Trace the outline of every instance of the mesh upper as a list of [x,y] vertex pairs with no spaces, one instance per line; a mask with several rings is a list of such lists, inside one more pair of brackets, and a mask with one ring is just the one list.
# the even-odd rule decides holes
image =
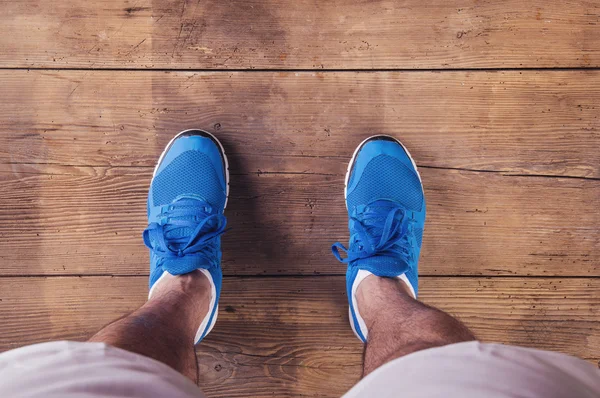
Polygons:
[[[388,199],[393,200],[401,204],[409,210],[421,211],[423,204],[423,194],[420,181],[415,172],[409,168],[397,158],[387,155],[380,155],[375,157],[369,162],[360,176],[356,176],[360,179],[357,185],[347,197],[348,208],[351,209],[358,205],[364,205],[374,200],[383,199]],[[351,180],[352,181],[355,173],[352,173]]]
[[152,185],[153,205],[158,206],[172,203],[175,198],[181,195],[190,194],[201,197],[213,206],[219,209],[223,209],[226,199],[226,194],[219,181],[217,173],[208,156],[200,151],[190,150],[179,155],[163,170],[154,178]]

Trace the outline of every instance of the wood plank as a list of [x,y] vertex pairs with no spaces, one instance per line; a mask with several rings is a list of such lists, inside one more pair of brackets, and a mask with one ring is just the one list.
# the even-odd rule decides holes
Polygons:
[[[202,388],[211,396],[253,396],[278,396],[301,395],[338,396],[350,388],[360,375],[362,346],[352,333],[348,325],[344,278],[319,276],[298,278],[225,278],[220,306],[221,310],[215,329],[198,349]],[[597,321],[600,309],[600,280],[581,278],[437,278],[420,278],[421,297],[424,302],[441,308],[460,318],[484,341],[511,344],[568,353],[595,363],[600,359],[600,325]],[[129,312],[144,302],[147,290],[145,277],[68,277],[34,278],[0,278],[0,351],[31,343],[59,339],[84,340],[105,324]]]
[[53,2],[27,0],[0,2],[3,21],[0,30],[0,67],[99,68],[201,68],[218,69],[289,68],[404,68],[408,69],[439,68],[600,67],[599,31],[600,3],[581,0],[570,1],[567,7],[562,3],[537,0],[526,2],[511,0],[500,3],[492,1],[439,1],[424,3],[419,0],[358,2],[349,0],[322,2],[317,0],[281,1],[246,0],[242,1],[148,0],[114,0]]
[[[600,275],[600,213],[597,206],[600,195],[600,180],[505,176],[501,174],[424,168],[421,172],[425,188],[428,210],[420,268],[422,275],[560,275],[583,276]],[[0,211],[0,246],[8,248],[0,253],[2,275],[90,274],[146,274],[148,270],[148,254],[141,241],[141,233],[146,225],[145,204],[152,168],[112,168],[14,164],[0,166],[0,196],[4,199]],[[251,274],[345,274],[345,267],[331,256],[330,245],[336,241],[348,241],[347,217],[343,199],[343,176],[300,174],[250,174],[232,176],[230,200],[226,213],[231,229],[223,238],[223,270],[228,275]]]
[[164,146],[176,132],[192,127],[204,128],[216,133],[224,142],[234,173],[265,172],[305,172],[342,174],[356,145],[369,135],[385,133],[401,138],[421,166],[503,171],[520,174],[562,175],[600,178],[600,71],[517,72],[309,73],[187,73],[88,71],[0,71],[0,163],[51,163],[85,165],[153,166]]

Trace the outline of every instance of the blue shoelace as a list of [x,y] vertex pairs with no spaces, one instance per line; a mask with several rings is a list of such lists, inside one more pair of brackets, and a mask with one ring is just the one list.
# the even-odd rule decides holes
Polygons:
[[[414,236],[413,229],[414,222],[407,217],[407,210],[398,203],[387,200],[378,200],[365,205],[358,206],[353,210],[350,220],[352,234],[350,238],[349,249],[340,243],[335,243],[332,247],[333,254],[340,262],[352,264],[357,260],[369,258],[375,256],[382,256],[399,257],[409,265],[412,261],[411,240]],[[340,250],[346,253],[347,257],[342,259]]]
[[[225,232],[226,218],[223,214],[215,213],[210,205],[204,201],[193,199],[181,199],[165,207],[166,208],[160,216],[166,221],[161,224],[154,222],[150,223],[143,233],[144,244],[157,256],[163,258],[174,258],[187,256],[198,257],[213,266],[218,265],[220,255],[218,237]],[[182,228],[192,233],[181,233]],[[177,270],[171,270],[177,273]]]

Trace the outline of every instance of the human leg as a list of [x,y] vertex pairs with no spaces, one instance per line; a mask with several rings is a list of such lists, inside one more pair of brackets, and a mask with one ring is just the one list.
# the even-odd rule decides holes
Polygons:
[[422,303],[414,299],[405,283],[397,279],[381,278],[374,275],[368,275],[359,285],[356,296],[359,310],[367,326],[369,339],[366,343],[363,370],[363,375],[367,375],[382,365],[394,359],[421,350],[461,342],[475,340],[474,336],[461,322],[442,311]]
[[228,187],[227,161],[221,145],[214,136],[199,130],[186,130],[175,137],[167,146],[156,165],[148,196],[148,227],[144,232],[144,242],[150,249],[151,264],[149,301],[135,312],[109,325],[96,334],[90,341],[102,342],[156,359],[169,365],[193,380],[197,380],[197,368],[194,347],[210,330],[216,320],[221,279],[220,260],[220,234],[224,232],[225,220],[223,213],[227,201]]
[[196,361],[193,348],[212,328],[217,317],[221,278],[220,259],[220,236],[224,231],[226,221],[223,215],[228,193],[228,165],[222,146],[214,136],[199,130],[186,130],[178,135],[169,143],[159,159],[152,178],[148,198],[148,227],[144,232],[144,243],[149,247],[151,264],[149,301],[140,309],[104,328],[90,341],[100,341],[154,358],[170,365],[196,381]]
[[162,283],[158,285],[149,301],[136,311],[106,326],[88,341],[93,342],[102,342],[116,347],[152,358],[168,365],[193,381],[197,382],[197,364],[194,347],[194,338],[201,322],[206,317],[211,297],[211,288],[208,278],[201,272],[197,270],[178,277],[167,275]]
[[[541,398],[572,396],[597,397],[600,390],[600,372],[592,366],[578,359],[561,354],[501,345],[479,343],[465,326],[447,314],[417,301],[418,285],[418,262],[425,219],[425,201],[423,188],[415,163],[401,143],[392,137],[376,136],[365,140],[357,149],[350,163],[346,179],[346,202],[349,218],[350,240],[348,248],[338,243],[332,247],[335,257],[347,264],[347,291],[351,326],[359,339],[365,343],[364,378],[347,394],[347,398],[410,396],[416,398],[450,397]],[[346,257],[342,259],[341,252],[346,252]]]
[[114,396],[143,397],[203,397],[202,393],[192,381],[197,381],[197,367],[194,346],[211,331],[216,319],[222,275],[220,265],[221,260],[220,235],[224,232],[226,221],[223,214],[228,195],[228,175],[227,162],[221,145],[212,135],[198,130],[188,130],[177,135],[169,144],[161,156],[154,172],[148,197],[148,227],[143,234],[144,243],[150,248],[150,290],[148,302],[131,314],[114,322],[101,330],[86,343],[68,342],[53,342],[25,347],[0,355],[0,371],[7,376],[0,386],[0,392],[10,391],[7,396],[110,397]]
[[[347,275],[347,290],[350,307],[350,322],[356,334],[366,345],[364,373],[368,373],[389,360],[426,348],[475,339],[473,335],[458,321],[443,312],[416,301],[418,289],[418,264],[426,211],[423,187],[415,163],[404,146],[392,136],[375,136],[367,139],[358,146],[350,162],[346,179],[345,196],[349,219],[350,240],[348,249],[337,242],[332,248],[335,256],[341,261],[348,264]],[[346,257],[342,259],[341,252],[346,252]]]

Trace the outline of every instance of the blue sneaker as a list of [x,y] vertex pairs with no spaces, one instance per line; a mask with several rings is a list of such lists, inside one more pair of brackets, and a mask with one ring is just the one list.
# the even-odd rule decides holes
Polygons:
[[208,314],[202,322],[195,338],[195,344],[204,338],[214,326],[218,312],[218,303],[222,282],[220,236],[225,231],[226,219],[223,214],[227,203],[229,184],[228,162],[221,144],[212,134],[198,130],[185,130],[173,138],[160,157],[155,168],[149,191],[147,208],[149,225],[143,234],[144,243],[150,250],[150,259],[149,298],[152,295],[154,288],[166,274],[177,275],[185,274],[198,269],[205,274],[211,283],[212,291]]
[[[416,299],[418,288],[418,262],[425,219],[426,208],[422,184],[416,165],[403,145],[393,137],[380,135],[368,138],[360,144],[354,153],[349,165],[346,180],[345,198],[349,217],[350,240],[348,249],[338,242],[331,249],[338,260],[348,264],[347,273],[347,293],[349,301],[350,322],[353,330],[359,339],[366,343],[368,331],[364,321],[359,313],[355,296],[358,286],[363,279],[372,274],[382,277],[398,278],[405,282]],[[347,257],[342,259],[340,250],[346,252]]]

